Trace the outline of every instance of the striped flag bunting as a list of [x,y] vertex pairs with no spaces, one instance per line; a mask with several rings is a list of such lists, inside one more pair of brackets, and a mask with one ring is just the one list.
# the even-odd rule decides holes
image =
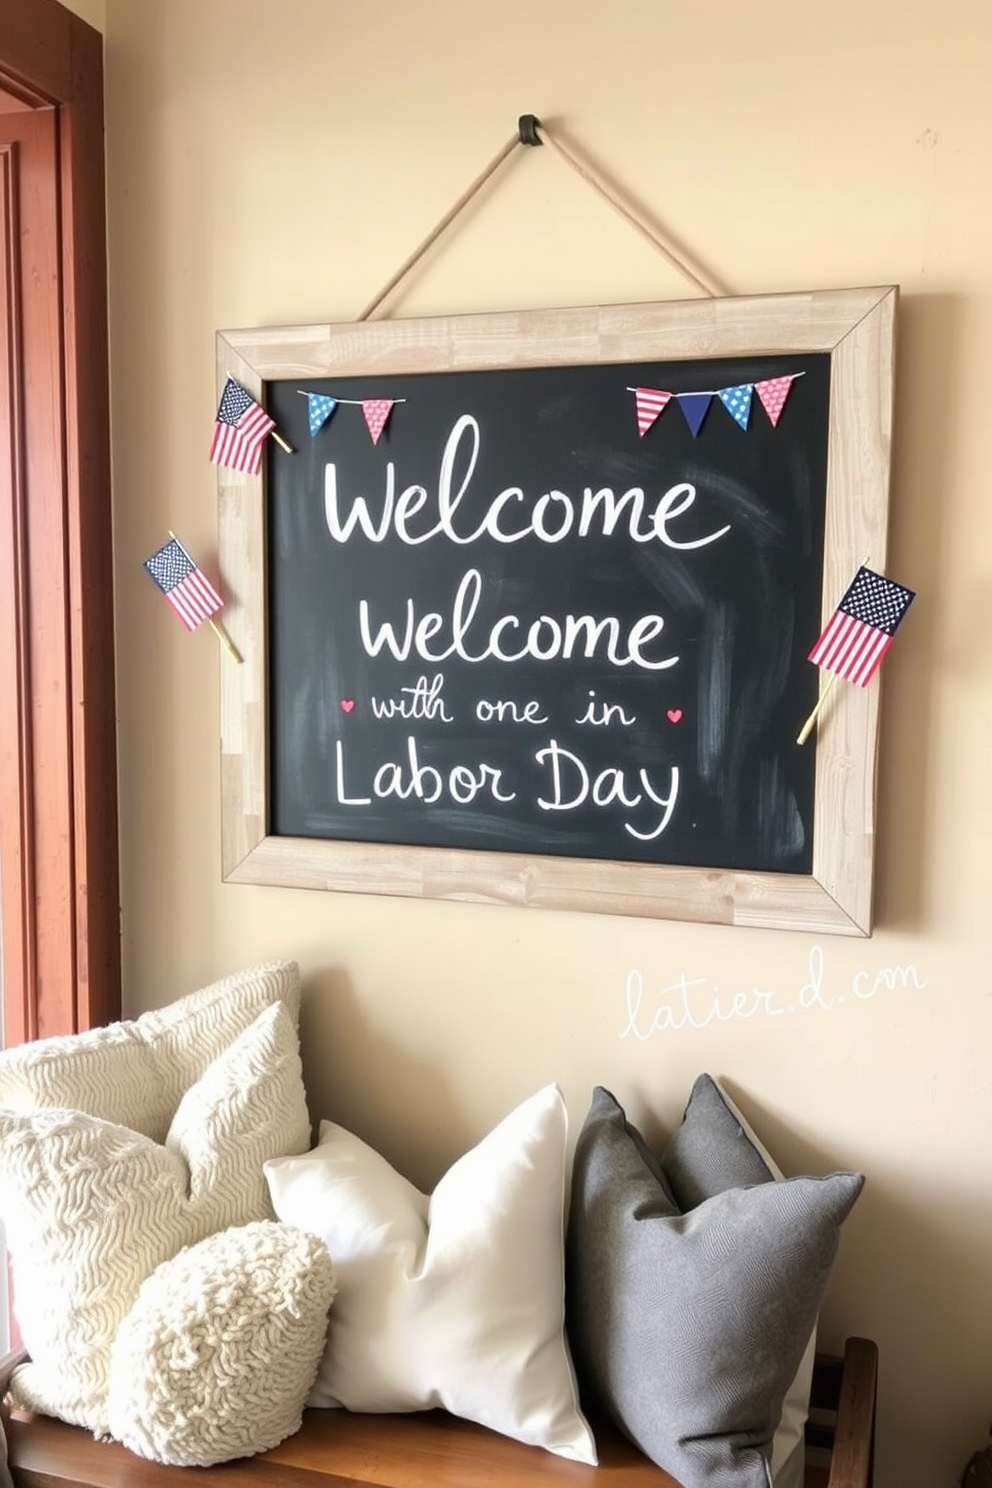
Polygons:
[[628,388],[635,396],[635,413],[639,437],[644,437],[673,398],[678,403],[693,437],[697,437],[705,419],[712,399],[716,398],[742,429],[748,430],[753,394],[757,396],[773,428],[777,426],[793,384],[803,372],[715,389],[675,393],[665,390],[640,386]]
[[670,392],[644,387],[638,387],[632,390],[635,394],[635,408],[639,435],[643,437],[664,409],[672,396]]
[[916,593],[862,565],[808,656],[808,660],[825,670],[863,687],[872,679],[891,643],[894,635]]

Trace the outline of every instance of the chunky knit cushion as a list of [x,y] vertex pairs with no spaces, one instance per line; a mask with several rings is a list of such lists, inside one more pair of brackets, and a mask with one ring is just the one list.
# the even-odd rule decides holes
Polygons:
[[211,1065],[180,1101],[163,1146],[140,1133],[82,1112],[55,1108],[26,1112],[0,1111],[0,1206],[13,1259],[16,1315],[32,1361],[14,1374],[13,1394],[18,1404],[83,1425],[100,1435],[107,1431],[107,1372],[111,1343],[144,1278],[183,1247],[229,1226],[273,1217],[261,1166],[267,1159],[306,1151],[310,1135],[295,1021],[280,1001],[267,1008]]
[[110,1433],[141,1456],[176,1466],[206,1466],[270,1449],[300,1428],[304,1403],[314,1380],[327,1333],[328,1313],[336,1288],[332,1262],[321,1240],[294,1227],[259,1221],[215,1234],[160,1265],[140,1287],[135,1303],[121,1325],[111,1352],[109,1386]]
[[163,1142],[181,1097],[225,1048],[271,1004],[281,1002],[296,1023],[300,1004],[300,971],[293,961],[275,961],[239,972],[141,1017],[70,1036],[46,1038],[0,1053],[0,1107],[22,1110],[54,1106],[84,1112]]

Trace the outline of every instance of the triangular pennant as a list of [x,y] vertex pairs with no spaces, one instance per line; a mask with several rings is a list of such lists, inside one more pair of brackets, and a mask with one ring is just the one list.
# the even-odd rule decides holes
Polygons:
[[767,414],[772,427],[776,427],[796,374],[755,382],[754,388]]
[[712,398],[712,394],[707,392],[677,394],[677,400],[693,437],[696,437],[708,411]]
[[308,408],[309,430],[311,437],[316,436],[333,413],[337,405],[337,400],[325,394],[308,393]]
[[394,405],[394,400],[388,399],[367,399],[362,401],[362,410],[373,444],[377,444]]
[[717,395],[727,410],[741,427],[746,430],[748,426],[753,389],[753,384],[747,383],[718,390]]
[[636,387],[634,391],[637,422],[639,436],[643,437],[670,401],[672,394],[668,392],[644,387]]

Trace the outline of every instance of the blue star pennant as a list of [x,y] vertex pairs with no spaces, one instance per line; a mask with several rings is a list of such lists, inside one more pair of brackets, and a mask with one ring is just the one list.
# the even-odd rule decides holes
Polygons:
[[720,389],[717,395],[725,407],[742,429],[747,430],[753,391],[753,384],[747,383],[739,385]]
[[712,396],[710,392],[677,394],[677,400],[693,437],[697,436],[711,403]]
[[311,437],[316,436],[333,413],[337,405],[337,400],[325,394],[307,393],[308,407],[309,430]]

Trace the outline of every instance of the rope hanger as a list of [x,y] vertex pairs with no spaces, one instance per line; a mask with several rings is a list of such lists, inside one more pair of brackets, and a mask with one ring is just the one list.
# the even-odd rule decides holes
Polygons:
[[657,230],[620,198],[604,179],[589,166],[583,163],[532,114],[520,116],[517,132],[506,142],[419,245],[357,317],[358,321],[366,321],[428,251],[458,215],[511,155],[520,147],[545,145],[610,205],[704,296],[717,297],[722,291],[690,267],[671,245],[664,240]]

